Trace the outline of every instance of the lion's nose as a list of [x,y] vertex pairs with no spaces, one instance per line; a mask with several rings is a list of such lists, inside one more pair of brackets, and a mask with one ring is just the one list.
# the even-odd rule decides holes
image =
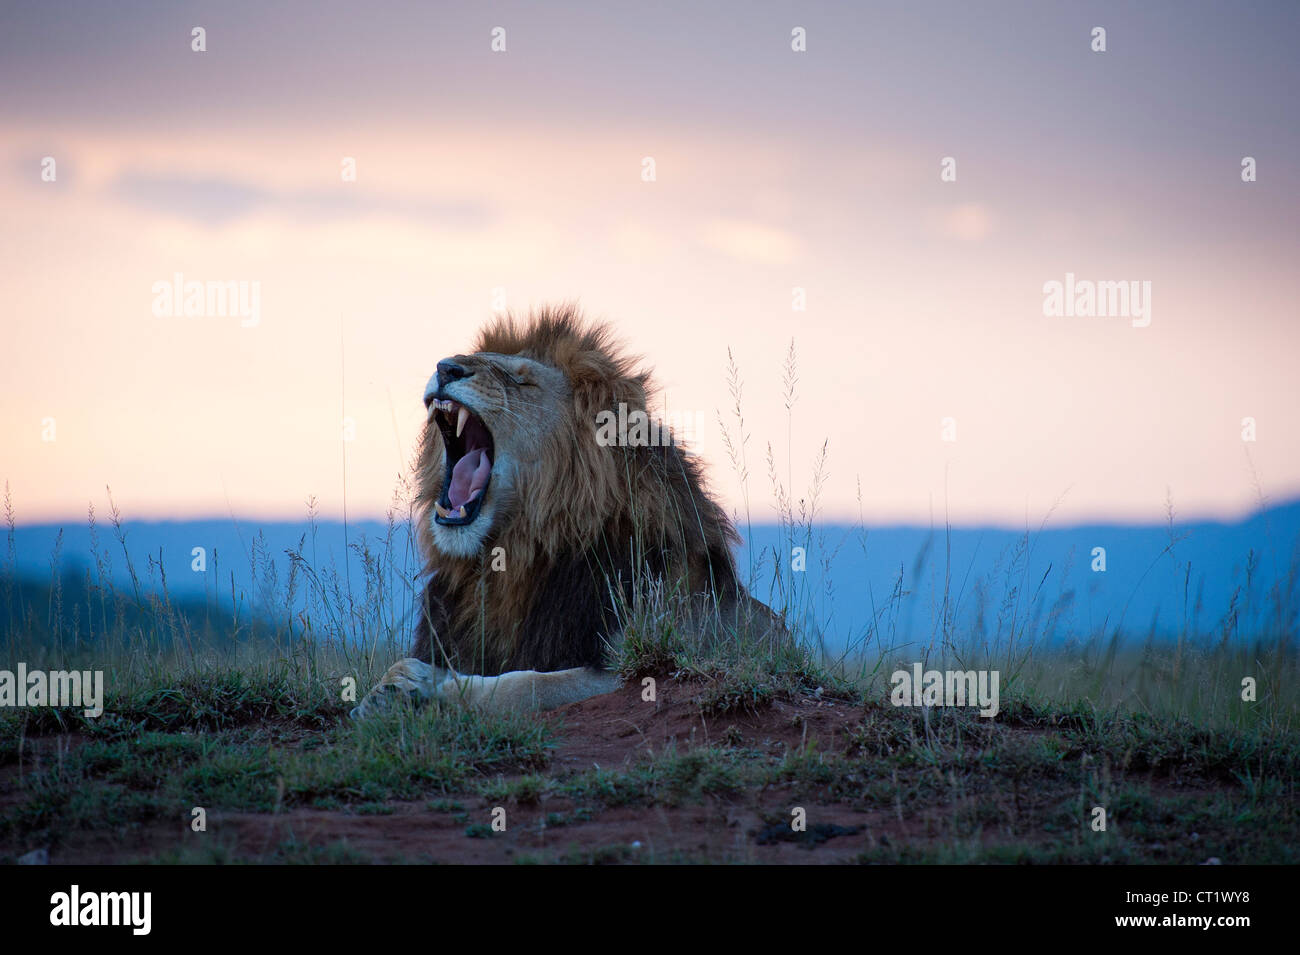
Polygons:
[[438,363],[436,367],[439,387],[443,387],[450,382],[470,377],[473,373],[454,360],[450,359],[444,359]]

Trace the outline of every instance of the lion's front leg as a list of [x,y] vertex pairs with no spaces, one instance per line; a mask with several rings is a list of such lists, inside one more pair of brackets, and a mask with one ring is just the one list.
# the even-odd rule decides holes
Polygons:
[[490,712],[526,712],[547,710],[613,691],[621,684],[620,678],[612,672],[583,667],[549,672],[530,670],[512,671],[496,676],[460,675],[451,670],[436,668],[417,659],[407,658],[393,665],[380,681],[350,714],[355,719],[362,719],[388,709],[394,701],[407,700],[418,705],[433,699],[455,702]]
[[391,666],[380,681],[351,712],[352,719],[362,719],[388,709],[395,701],[406,699],[417,705],[437,697],[438,687],[448,679],[450,671],[434,667],[417,659],[407,657]]
[[566,670],[546,672],[531,670],[512,671],[496,676],[477,676],[452,674],[434,691],[439,698],[456,701],[490,712],[526,712],[547,710],[613,691],[619,687],[621,680],[614,672],[580,667]]

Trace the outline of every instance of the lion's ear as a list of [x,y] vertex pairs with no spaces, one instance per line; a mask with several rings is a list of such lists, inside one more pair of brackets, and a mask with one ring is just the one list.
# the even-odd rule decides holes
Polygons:
[[617,410],[621,403],[631,410],[645,410],[647,394],[647,384],[644,374],[631,374],[617,361],[597,351],[585,351],[572,357],[565,367],[573,395],[575,409],[584,420],[603,410]]

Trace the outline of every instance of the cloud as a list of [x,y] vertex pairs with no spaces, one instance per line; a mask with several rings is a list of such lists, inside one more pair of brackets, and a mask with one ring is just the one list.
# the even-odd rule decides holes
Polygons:
[[764,264],[788,264],[798,257],[802,244],[797,237],[778,228],[750,221],[725,219],[715,219],[705,224],[700,234],[701,242],[736,259]]
[[937,232],[946,237],[966,241],[979,241],[991,234],[994,227],[994,220],[990,209],[983,203],[966,203],[941,212],[936,218]]
[[207,226],[220,225],[251,213],[268,202],[269,193],[254,186],[230,180],[212,179],[185,179],[166,177],[155,177],[140,173],[127,173],[116,180],[109,189],[111,195],[140,209],[191,220]]
[[22,185],[43,184],[42,175],[46,158],[54,158],[56,181],[64,189],[76,183],[74,164],[66,157],[70,151],[60,148],[48,147],[43,151],[19,155],[12,158],[9,164],[11,175]]
[[209,226],[220,226],[258,212],[280,213],[293,219],[326,220],[352,220],[378,215],[455,228],[480,227],[491,222],[494,213],[487,203],[476,200],[448,200],[366,193],[354,184],[341,184],[335,189],[278,191],[231,179],[168,176],[134,172],[119,176],[108,189],[112,196],[136,208]]

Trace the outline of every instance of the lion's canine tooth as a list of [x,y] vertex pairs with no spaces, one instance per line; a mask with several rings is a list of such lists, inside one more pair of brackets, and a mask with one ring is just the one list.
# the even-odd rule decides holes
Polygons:
[[459,410],[456,428],[456,436],[460,437],[469,416],[469,410],[462,406]]
[[452,512],[442,507],[442,506],[439,502],[435,502],[435,508],[438,515],[445,518],[452,516]]
[[467,512],[465,506],[461,504],[458,514],[459,518],[463,519],[467,516]]

